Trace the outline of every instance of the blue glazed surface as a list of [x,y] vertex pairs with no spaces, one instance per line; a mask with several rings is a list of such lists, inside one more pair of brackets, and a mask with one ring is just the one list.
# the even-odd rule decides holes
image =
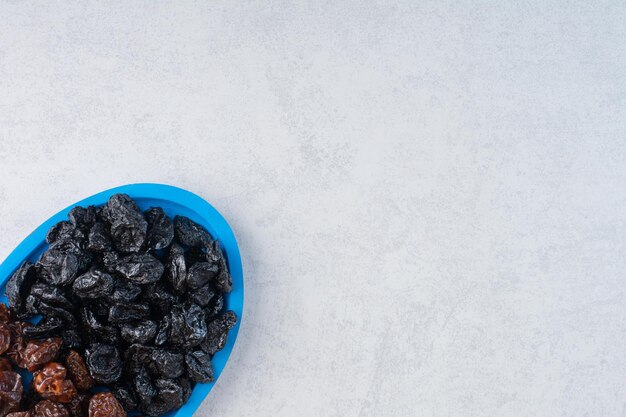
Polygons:
[[[223,350],[215,354],[212,360],[216,381],[223,370],[233,348],[242,318],[244,296],[243,281],[243,274],[239,250],[233,233],[225,219],[207,202],[193,193],[173,186],[157,184],[131,184],[104,191],[76,203],[54,215],[40,226],[18,245],[0,266],[0,284],[2,288],[0,301],[5,302],[4,287],[13,272],[26,260],[35,261],[47,247],[45,237],[49,228],[58,222],[67,219],[68,212],[75,206],[102,205],[115,193],[124,193],[130,195],[138,204],[142,210],[155,206],[162,207],[169,216],[184,215],[204,226],[214,238],[219,240],[226,255],[233,281],[233,291],[225,296],[225,308],[234,311],[239,319],[235,327],[230,331],[226,345]],[[164,417],[191,417],[216,382],[208,384],[196,384],[189,401],[177,411],[165,414]]]

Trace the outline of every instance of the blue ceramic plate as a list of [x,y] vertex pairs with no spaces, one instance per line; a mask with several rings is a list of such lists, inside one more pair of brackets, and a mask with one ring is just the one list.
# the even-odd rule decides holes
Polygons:
[[[239,250],[233,233],[226,221],[215,208],[197,195],[176,187],[158,184],[131,184],[104,191],[78,202],[54,215],[40,226],[23,241],[7,258],[0,266],[1,301],[5,303],[8,301],[4,295],[4,286],[14,271],[26,260],[36,261],[47,246],[45,236],[50,227],[62,220],[67,220],[67,213],[75,206],[103,205],[115,193],[125,193],[132,197],[143,210],[156,206],[162,207],[169,216],[184,215],[205,227],[215,239],[219,240],[227,258],[233,281],[233,291],[225,296],[225,308],[234,311],[239,319],[236,326],[230,331],[226,345],[223,350],[215,354],[212,360],[216,381],[223,370],[235,343],[242,317],[244,296],[243,281],[243,274]],[[197,384],[188,402],[177,411],[165,414],[166,417],[191,417],[211,390],[215,382],[207,384]]]

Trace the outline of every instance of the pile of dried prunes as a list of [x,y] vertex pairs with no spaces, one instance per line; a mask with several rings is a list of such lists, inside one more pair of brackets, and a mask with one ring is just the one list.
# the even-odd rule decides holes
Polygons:
[[[201,226],[183,215],[170,219],[160,207],[153,207],[143,212],[127,194],[115,194],[101,207],[75,207],[69,213],[69,220],[58,223],[49,230],[46,239],[49,246],[36,263],[26,262],[15,272],[5,286],[10,309],[0,304],[0,417],[124,417],[128,411],[137,410],[149,416],[157,416],[180,407],[187,401],[195,384],[214,381],[211,357],[225,346],[229,330],[235,326],[238,317],[231,311],[224,311],[224,294],[232,291],[232,280],[220,244]],[[31,390],[24,390],[18,367],[33,373]],[[95,394],[94,387],[108,387],[106,391]],[[26,322],[38,316],[42,319],[35,324]]]

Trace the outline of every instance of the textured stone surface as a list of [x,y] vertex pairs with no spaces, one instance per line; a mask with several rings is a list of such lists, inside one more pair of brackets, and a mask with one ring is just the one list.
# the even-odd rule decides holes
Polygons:
[[0,1],[0,255],[1,259],[50,213],[105,188],[132,182],[165,182],[188,188],[212,202],[230,222],[240,242],[246,276],[246,316],[231,361],[197,416],[349,417],[408,416],[626,416],[626,24],[626,7],[621,2],[416,2],[232,2],[44,2]]

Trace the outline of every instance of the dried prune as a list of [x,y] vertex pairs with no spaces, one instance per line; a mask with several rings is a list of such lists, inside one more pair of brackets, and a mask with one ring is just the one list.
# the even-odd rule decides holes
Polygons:
[[77,206],[70,210],[68,214],[69,221],[75,226],[82,229],[88,229],[96,222],[97,218],[96,214],[96,210],[94,206],[90,206],[85,208]]
[[83,346],[83,342],[81,337],[77,330],[68,329],[70,330],[65,330],[61,333],[62,343],[62,349],[78,349]]
[[184,373],[184,358],[182,354],[159,349],[154,349],[151,354],[149,366],[151,372],[165,378],[176,378],[180,376]]
[[104,384],[110,384],[116,382],[120,379],[122,372],[122,366],[118,350],[114,346],[103,344],[95,344],[85,351],[87,366],[92,377],[96,382]]
[[141,294],[142,290],[140,286],[124,280],[117,280],[114,287],[113,291],[108,298],[113,304],[126,302],[127,303],[133,301],[138,298]]
[[144,344],[152,341],[156,335],[157,331],[157,322],[150,320],[146,320],[140,322],[123,324],[120,328],[121,337],[129,343],[137,343]]
[[11,345],[11,339],[12,337],[10,327],[5,323],[0,322],[0,354],[4,354],[10,347]]
[[179,299],[167,290],[163,284],[160,282],[146,288],[146,297],[153,311],[157,312],[159,317],[166,314],[172,309],[172,306],[179,303]]
[[146,243],[147,249],[152,250],[158,250],[168,247],[171,243],[174,237],[174,227],[172,222],[168,216],[164,212],[162,208],[158,207],[153,207],[144,212],[144,216],[148,224],[147,238]]
[[151,403],[152,399],[157,393],[152,381],[149,375],[147,370],[143,367],[136,370],[133,380],[133,387],[138,399],[141,404],[147,404]]
[[148,305],[144,304],[119,303],[110,308],[108,320],[110,323],[118,325],[135,321],[147,319],[150,314],[150,309]]
[[127,256],[119,260],[113,267],[116,272],[123,277],[128,280],[138,284],[148,284],[153,283],[159,280],[163,274],[164,270],[163,264],[156,258],[150,254],[144,253],[146,254],[135,254]]
[[47,233],[46,238],[46,242],[50,244],[58,240],[65,240],[74,238],[74,236],[76,229],[74,225],[67,221],[61,221],[53,226]]
[[189,299],[196,304],[202,307],[206,307],[214,296],[217,294],[210,284],[207,284],[202,287],[197,289],[189,294]]
[[61,404],[56,403],[49,400],[44,400],[35,405],[34,410],[34,417],[69,417],[69,413],[66,407]]
[[43,283],[36,283],[31,287],[30,295],[31,295],[41,301],[45,302],[50,305],[68,310],[73,310],[73,304],[68,299],[63,289],[61,288]]
[[25,329],[23,333],[25,337],[30,338],[44,338],[55,335],[59,334],[65,326],[65,322],[58,317],[50,316],[51,317],[46,317],[36,324]]
[[166,269],[168,279],[176,293],[183,294],[186,290],[187,271],[184,250],[180,245],[173,243],[167,256]]
[[138,405],[137,401],[131,389],[125,386],[117,386],[113,391],[113,393],[120,404],[126,411],[130,411],[136,409]]
[[225,259],[221,259],[219,262],[219,273],[214,280],[214,285],[219,291],[227,293],[232,291],[232,278],[229,272]]
[[41,314],[46,317],[49,316],[56,317],[60,319],[64,322],[67,327],[71,328],[75,328],[77,325],[77,321],[73,314],[69,311],[62,308],[53,306],[47,303],[32,296],[28,296],[27,299],[27,303],[30,307],[29,308],[30,312],[34,309],[37,313]]
[[192,290],[196,290],[209,283],[212,279],[218,275],[219,269],[217,265],[212,264],[205,262],[197,262],[189,268],[187,274],[186,283],[188,288]]
[[233,311],[227,311],[209,322],[207,328],[207,336],[200,346],[204,352],[206,352],[212,355],[223,348],[226,343],[229,330],[235,326],[237,318]]
[[121,252],[138,252],[144,244],[147,234],[147,223],[135,202],[129,196],[122,194],[116,194],[111,197],[102,210],[102,217],[109,222],[111,229],[111,235],[114,246]]
[[59,353],[62,341],[61,338],[48,338],[50,339],[38,340],[32,340],[27,343],[23,352],[20,352],[21,362],[31,373],[43,365],[55,359]]
[[187,373],[191,380],[196,382],[205,383],[212,382],[214,379],[214,374],[210,356],[208,353],[201,351],[196,351],[185,354],[185,361],[187,368]]
[[178,408],[183,404],[183,388],[175,381],[167,379],[157,379],[155,382],[155,386],[157,391],[157,395],[151,403],[147,405],[141,404],[143,405],[139,409],[149,415],[157,416]]
[[25,262],[11,277],[7,283],[5,290],[10,306],[18,313],[24,310],[26,298],[30,291],[31,287],[34,283],[37,277],[34,265],[29,262]]
[[33,374],[33,386],[38,394],[43,398],[52,400],[61,403],[68,403],[78,394],[72,381],[66,379],[67,372],[65,367],[59,363],[54,362],[50,362],[41,369]]
[[187,217],[183,216],[175,216],[174,223],[175,235],[178,241],[183,244],[190,247],[199,246],[203,244],[207,245],[211,243],[212,239],[209,233],[204,228]]
[[75,279],[72,286],[74,294],[79,297],[84,298],[98,298],[103,297],[109,294],[113,291],[114,282],[112,276],[97,269],[91,269],[91,270]]
[[81,310],[81,322],[83,326],[84,335],[88,336],[88,339],[98,341],[105,341],[117,344],[119,337],[117,329],[113,327],[101,324],[91,309],[84,307]]
[[216,294],[211,300],[205,311],[208,317],[212,317],[217,315],[221,313],[223,309],[224,303],[224,298],[222,294]]
[[72,283],[76,276],[79,270],[79,261],[76,254],[59,250],[52,247],[44,253],[37,263],[42,277],[44,279],[49,283],[55,285],[67,285]]
[[89,417],[126,417],[126,413],[123,408],[115,397],[111,392],[95,394],[91,399],[89,405]]
[[112,250],[112,244],[109,232],[107,226],[103,223],[97,221],[91,228],[88,235],[88,242],[87,247],[90,251],[97,252],[106,252]]
[[93,386],[94,382],[90,374],[82,357],[78,352],[71,350],[67,356],[66,363],[67,368],[70,378],[78,390],[85,391],[89,389]]

